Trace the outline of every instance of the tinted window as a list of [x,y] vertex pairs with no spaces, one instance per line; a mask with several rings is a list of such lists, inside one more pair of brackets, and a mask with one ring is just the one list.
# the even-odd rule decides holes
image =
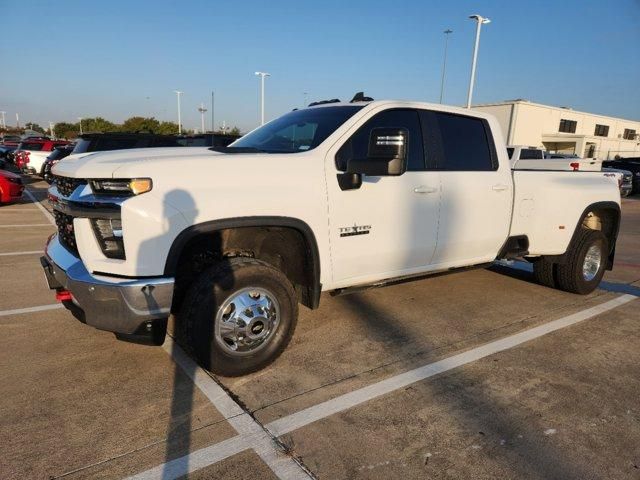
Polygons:
[[569,120],[565,119],[561,119],[559,127],[559,132],[570,133],[576,133],[577,121]]
[[368,154],[369,140],[372,129],[381,127],[388,128],[402,128],[408,130],[408,155],[407,170],[412,171],[425,170],[424,152],[418,111],[403,109],[387,110],[377,114],[360,127],[342,147],[336,156],[336,165],[338,170],[346,171],[348,158],[362,159],[366,158]]
[[484,120],[477,118],[434,111],[440,134],[442,151],[437,163],[437,169],[441,170],[468,171],[481,171],[494,170],[490,145]]
[[596,124],[594,134],[596,136],[600,136],[607,137],[608,135],[609,130],[609,126],[604,125]]
[[23,142],[20,147],[20,149],[25,150],[36,151],[40,151],[44,148],[44,143],[31,143]]
[[514,151],[514,148],[507,148],[508,157],[511,159],[512,159]]
[[522,149],[520,153],[520,158],[521,160],[530,159],[543,159],[543,152],[542,150],[534,149]]
[[319,107],[293,111],[259,128],[235,142],[232,148],[246,148],[271,153],[293,153],[310,150],[316,147],[330,135],[349,118],[362,108],[362,106],[333,106],[331,107]]

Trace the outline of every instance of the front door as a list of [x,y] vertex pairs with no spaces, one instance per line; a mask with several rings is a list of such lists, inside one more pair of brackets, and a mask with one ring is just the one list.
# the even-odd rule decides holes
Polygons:
[[[426,171],[422,133],[418,112],[411,109],[391,109],[376,113],[350,136],[347,141],[330,149],[326,166],[329,202],[330,242],[334,288],[350,284],[367,283],[388,278],[427,271],[436,247],[440,198],[440,173],[435,171]],[[371,131],[376,128],[402,128],[408,132],[408,158],[407,171],[399,176],[386,176],[364,177],[361,188],[341,191],[335,175],[345,170],[348,158],[366,158]]]

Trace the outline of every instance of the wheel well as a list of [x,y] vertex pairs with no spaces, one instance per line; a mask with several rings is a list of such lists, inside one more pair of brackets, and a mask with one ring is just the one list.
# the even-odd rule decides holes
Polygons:
[[222,228],[211,231],[199,232],[191,235],[178,252],[171,251],[170,255],[178,255],[173,274],[176,278],[172,311],[177,312],[180,308],[182,301],[189,286],[202,271],[211,265],[229,258],[238,257],[247,257],[259,259],[273,266],[283,272],[291,282],[295,289],[300,303],[311,308],[317,307],[320,288],[319,281],[319,268],[315,243],[312,246],[303,232],[293,227],[273,226],[242,226],[240,227]]
[[601,231],[607,239],[609,244],[609,262],[608,269],[612,268],[614,259],[615,247],[619,229],[620,217],[620,211],[618,206],[600,205],[588,209],[583,216],[578,228],[584,228]]

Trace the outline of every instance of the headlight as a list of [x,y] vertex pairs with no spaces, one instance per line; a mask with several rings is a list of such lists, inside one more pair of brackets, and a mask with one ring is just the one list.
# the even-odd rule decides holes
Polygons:
[[152,188],[152,181],[148,178],[138,178],[136,179],[115,179],[91,180],[90,183],[92,191],[97,195],[106,195],[127,196],[138,195],[150,191]]

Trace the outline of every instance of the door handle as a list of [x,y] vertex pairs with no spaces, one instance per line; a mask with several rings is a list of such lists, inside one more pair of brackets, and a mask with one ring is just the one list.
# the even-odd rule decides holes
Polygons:
[[417,187],[413,189],[414,193],[422,194],[435,193],[438,191],[437,188],[422,185]]
[[492,188],[495,191],[503,191],[508,189],[509,187],[508,185],[498,184],[497,185],[493,185]]

